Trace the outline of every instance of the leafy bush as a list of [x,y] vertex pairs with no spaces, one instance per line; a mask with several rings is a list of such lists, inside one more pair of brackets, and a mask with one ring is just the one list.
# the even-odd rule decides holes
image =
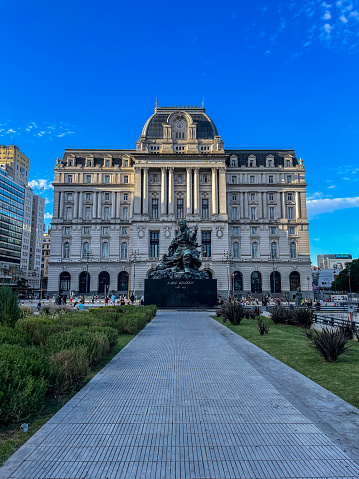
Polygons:
[[49,319],[45,319],[40,317],[34,318],[26,318],[18,322],[17,327],[27,335],[29,336],[34,345],[44,345],[46,341],[47,337],[49,333],[49,326],[53,323]]
[[16,295],[12,290],[12,289],[6,286],[0,286],[0,323],[7,326],[14,327],[16,323],[21,317],[21,311],[19,305],[18,299]]
[[15,344],[23,346],[23,347],[31,345],[31,341],[29,337],[24,333],[20,330],[16,329],[6,326],[0,326],[0,344],[10,344],[14,345]]
[[279,305],[278,305],[271,309],[270,314],[270,318],[274,323],[275,324],[288,324],[292,319],[292,312]]
[[234,302],[227,302],[222,305],[220,309],[221,311],[221,315],[232,324],[235,325],[239,325],[242,320],[245,316],[245,308],[240,303]]
[[295,324],[304,328],[308,329],[312,326],[314,318],[314,314],[312,310],[309,308],[296,308],[292,313],[292,318]]
[[24,348],[19,345],[12,345],[4,344],[0,346],[0,423],[6,423],[12,420],[16,420],[23,419],[33,412],[39,409],[43,403],[44,398],[48,388],[48,382],[50,375],[50,366],[41,352],[32,347]]
[[258,329],[260,333],[260,335],[268,334],[269,330],[270,330],[270,326],[269,322],[265,319],[261,318],[258,318],[257,323]]
[[21,314],[21,318],[23,318],[32,317],[34,312],[30,306],[24,305],[25,306],[20,306]]
[[311,346],[322,356],[326,362],[335,362],[341,354],[342,354],[349,349],[346,346],[348,339],[345,333],[341,328],[334,329],[324,328],[320,331],[314,330],[306,330],[305,333],[307,337],[311,342],[310,346]]
[[78,348],[80,349],[64,350],[60,351],[51,356],[50,362],[53,371],[54,379],[53,392],[56,394],[63,394],[68,392],[74,388],[76,384],[86,377],[89,371],[89,362],[87,356],[87,352],[86,348]]

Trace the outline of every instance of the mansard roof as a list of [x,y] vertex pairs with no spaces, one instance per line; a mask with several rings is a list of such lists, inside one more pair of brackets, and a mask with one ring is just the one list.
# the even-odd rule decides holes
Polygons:
[[270,156],[274,157],[274,162],[275,166],[284,166],[284,159],[291,157],[293,161],[293,166],[296,166],[298,163],[294,149],[225,149],[225,153],[230,156],[235,155],[238,159],[238,166],[247,165],[248,159],[251,155],[251,157],[255,156],[257,166],[266,166],[266,159]]
[[142,134],[148,139],[158,139],[163,138],[163,124],[168,122],[171,115],[177,112],[180,114],[181,112],[186,116],[190,117],[192,122],[197,124],[197,139],[212,139],[216,136],[218,136],[217,128],[211,119],[205,112],[205,108],[198,106],[190,106],[155,107],[155,112],[147,121],[143,129]]

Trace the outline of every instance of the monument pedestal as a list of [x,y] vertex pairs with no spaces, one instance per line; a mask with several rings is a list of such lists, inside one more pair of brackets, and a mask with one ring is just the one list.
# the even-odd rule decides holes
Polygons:
[[145,279],[144,302],[145,305],[155,304],[158,307],[192,307],[196,308],[205,307],[214,307],[217,303],[217,279],[182,279],[178,280],[166,279]]

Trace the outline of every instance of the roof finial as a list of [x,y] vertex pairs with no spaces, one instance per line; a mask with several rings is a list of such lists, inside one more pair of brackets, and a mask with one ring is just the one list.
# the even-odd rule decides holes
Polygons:
[[202,106],[204,109],[204,96],[202,102]]
[[156,95],[156,102],[155,103],[157,109],[158,104],[157,97]]
[[303,161],[301,157],[299,161],[300,165],[303,165]]

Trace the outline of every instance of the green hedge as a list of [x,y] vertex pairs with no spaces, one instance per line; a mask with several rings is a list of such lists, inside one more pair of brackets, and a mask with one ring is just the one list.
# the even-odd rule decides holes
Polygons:
[[5,326],[0,326],[0,344],[15,344],[20,345],[24,347],[32,344],[30,337],[26,335],[23,331],[15,329],[11,327]]

